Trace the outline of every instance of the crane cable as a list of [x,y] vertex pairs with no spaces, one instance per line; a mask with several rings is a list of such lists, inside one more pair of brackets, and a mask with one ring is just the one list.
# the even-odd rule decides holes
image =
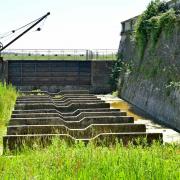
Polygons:
[[[11,35],[24,28],[28,26],[42,18],[43,16],[37,19],[32,21],[33,22],[27,23],[27,24],[20,27],[14,30],[4,33],[0,34],[0,36],[1,34],[0,39],[3,39]],[[46,18],[43,20],[43,26],[45,21]],[[40,27],[40,29],[41,29],[41,28]]]
[[47,18],[47,16],[41,23],[37,29],[34,31],[41,31],[44,26],[45,22]]

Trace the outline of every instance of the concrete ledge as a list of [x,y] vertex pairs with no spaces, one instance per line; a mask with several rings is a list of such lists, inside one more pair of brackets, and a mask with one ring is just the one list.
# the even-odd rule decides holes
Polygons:
[[82,102],[90,101],[94,102],[92,101],[100,101],[104,102],[100,99],[98,98],[73,98],[71,99],[67,98],[67,99],[62,101],[58,99],[47,99],[43,98],[45,99],[37,99],[39,100],[35,99],[33,99],[29,100],[31,99],[27,100],[29,99],[22,100],[18,100],[15,102],[19,104],[30,103],[49,103],[60,104],[64,104],[72,102],[79,102],[83,101]]
[[72,96],[68,97],[70,96],[66,96],[58,97],[58,96],[53,98],[51,97],[47,97],[49,96],[45,97],[45,96],[41,98],[41,96],[34,96],[31,98],[25,97],[17,98],[17,102],[21,102],[25,101],[29,102],[34,101],[58,101],[64,103],[62,102],[67,102],[73,100],[100,100],[102,99],[95,97],[97,96]]
[[67,121],[78,121],[85,117],[96,116],[126,116],[126,112],[81,112],[81,113],[75,116],[63,116],[62,114],[56,113],[35,113],[19,114],[12,114],[11,118],[34,118],[47,117],[51,118],[55,117],[59,117],[64,120]]
[[105,103],[105,101],[96,99],[92,99],[94,100],[70,100],[64,103],[65,102],[56,101],[50,100],[52,101],[48,100],[50,101],[18,101],[16,102],[16,106],[18,106],[26,104],[27,106],[33,104],[43,104],[41,103],[46,104],[52,104],[56,106],[70,106],[72,104],[81,104],[96,103]]
[[42,109],[26,110],[15,110],[11,113],[14,114],[22,114],[37,113],[58,113],[64,116],[75,116],[81,113],[82,112],[122,112],[118,109],[114,109],[104,108],[97,108],[93,109],[94,108],[90,109],[78,109],[73,112],[67,113],[62,113],[56,109]]
[[49,103],[47,104],[44,103],[40,104],[21,104],[20,106],[20,104],[15,106],[15,110],[25,110],[42,109],[56,109],[61,112],[72,112],[78,109],[100,108],[110,108],[110,104],[108,103],[104,103],[98,102],[100,103],[94,103],[78,104],[71,104],[68,106],[57,106]]
[[49,100],[54,99],[58,99],[63,101],[64,100],[74,98],[74,99],[79,98],[96,98],[98,97],[92,94],[71,94],[61,95],[53,96],[41,94],[41,92],[38,93],[41,95],[36,94],[38,95],[24,95],[24,94],[17,98],[17,100],[34,100],[38,99],[43,100],[47,99]]
[[69,94],[89,94],[89,91],[87,90],[62,90],[62,91],[55,93],[51,93],[47,91],[43,91],[37,92],[39,91],[35,92],[37,91],[21,91],[21,93],[26,94],[40,94],[38,93],[46,94],[50,96],[62,95]]
[[154,140],[162,142],[162,134],[160,133],[146,133],[142,132],[144,133],[102,133],[95,137],[91,139],[76,139],[69,135],[65,134],[51,134],[41,135],[43,134],[35,135],[12,135],[4,136],[3,139],[3,144],[5,149],[7,149],[7,148],[11,150],[19,149],[23,147],[23,145],[31,147],[33,147],[33,144],[38,144],[44,147],[45,146],[51,144],[53,139],[56,138],[63,140],[70,144],[74,144],[77,141],[82,141],[86,143],[91,142],[93,142],[98,145],[105,145],[107,146],[116,144],[117,142],[121,142],[125,145],[126,145],[130,142],[134,144],[139,144],[142,138],[142,143],[146,137],[147,144],[151,144]]
[[66,134],[70,135],[75,138],[79,139],[88,138],[92,138],[102,133],[111,133],[134,132],[146,132],[146,128],[145,125],[141,124],[91,124],[91,125],[83,129],[71,129],[63,125],[28,125],[12,126],[8,126],[7,129],[7,135],[13,135],[38,134]]
[[102,116],[98,117],[86,117],[82,119],[79,121],[65,121],[62,119],[58,117],[57,119],[56,117],[50,118],[16,118],[12,119],[9,121],[9,125],[64,125],[70,128],[76,129],[77,128],[84,128],[92,124],[108,124],[113,123],[111,124],[126,123],[134,123],[134,119],[133,117],[121,116]]

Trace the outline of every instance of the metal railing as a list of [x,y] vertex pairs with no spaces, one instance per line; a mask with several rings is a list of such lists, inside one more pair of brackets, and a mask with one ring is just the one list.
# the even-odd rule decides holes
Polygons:
[[2,54],[1,54],[4,60],[116,60],[118,50],[116,49],[95,49],[91,50],[85,49],[7,49],[2,52]]

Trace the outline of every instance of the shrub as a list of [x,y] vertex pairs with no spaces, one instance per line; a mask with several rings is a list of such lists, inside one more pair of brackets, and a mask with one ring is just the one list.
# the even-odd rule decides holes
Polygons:
[[154,0],[156,1],[151,1],[147,8],[144,12],[138,19],[135,25],[134,38],[135,39],[139,54],[140,59],[142,59],[144,55],[145,50],[147,46],[148,41],[149,42],[151,43],[151,47],[154,49],[157,42],[162,31],[163,30],[164,30],[166,35],[170,35],[174,26],[176,18],[176,13],[174,9],[172,9],[168,10],[168,8],[167,3],[163,2],[158,1],[160,0]]

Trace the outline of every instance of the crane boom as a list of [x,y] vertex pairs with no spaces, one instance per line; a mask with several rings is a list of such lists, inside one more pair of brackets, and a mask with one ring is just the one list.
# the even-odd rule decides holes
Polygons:
[[50,12],[49,12],[43,16],[38,20],[31,26],[27,29],[24,31],[14,39],[4,46],[3,45],[0,49],[0,55],[1,53],[1,52],[13,43],[25,34],[38,24],[49,15],[50,15]]

